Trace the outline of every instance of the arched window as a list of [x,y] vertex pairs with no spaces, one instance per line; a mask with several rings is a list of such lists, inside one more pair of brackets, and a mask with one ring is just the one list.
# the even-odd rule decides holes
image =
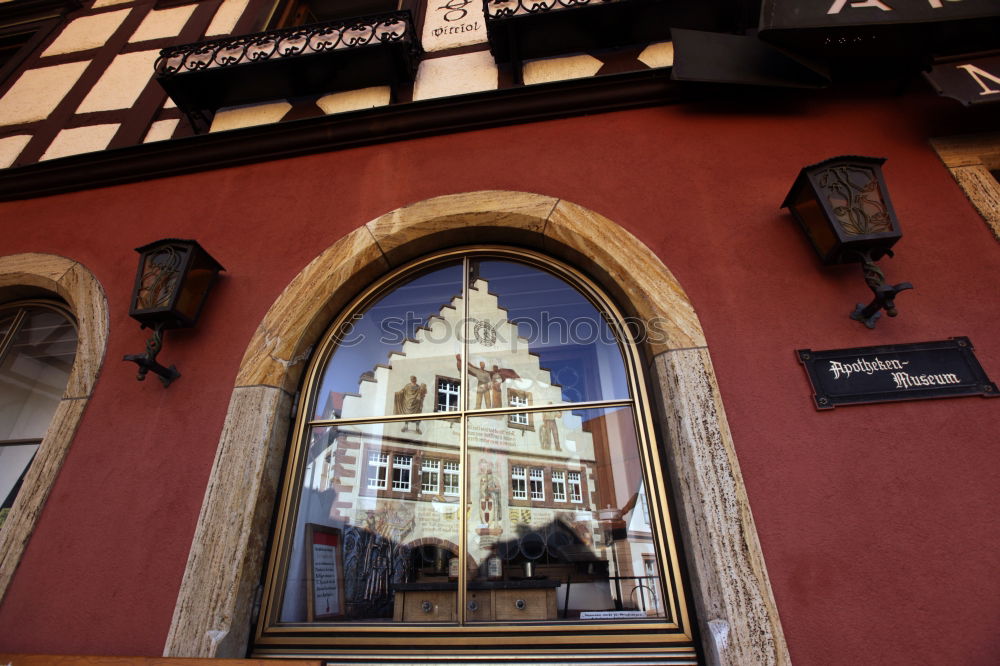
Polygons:
[[627,321],[594,283],[569,267],[527,250],[479,248],[449,251],[416,262],[373,285],[339,316],[316,351],[306,376],[289,456],[254,648],[255,655],[343,655],[348,651],[365,661],[415,650],[443,654],[554,650],[559,659],[597,650],[604,654],[656,654],[661,663],[689,663],[696,658],[658,446],[634,337],[647,333],[645,322]]
[[3,502],[0,512],[0,526],[5,519],[65,390],[75,357],[77,345],[76,323],[67,310],[55,303],[43,300],[0,305],[0,498]]

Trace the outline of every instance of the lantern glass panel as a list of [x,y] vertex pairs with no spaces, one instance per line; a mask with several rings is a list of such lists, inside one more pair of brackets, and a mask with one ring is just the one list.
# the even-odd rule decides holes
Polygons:
[[167,245],[148,252],[143,256],[140,282],[135,301],[135,312],[142,312],[169,309],[179,286],[179,282],[183,274],[183,268],[190,249],[182,246]]
[[192,321],[197,318],[217,271],[213,265],[202,256],[197,256],[195,264],[188,273],[183,285],[174,309],[179,315]]
[[814,179],[819,193],[825,198],[829,208],[836,220],[841,234],[846,237],[859,236],[881,233],[892,233],[893,227],[887,204],[882,194],[876,171],[870,167],[854,165],[832,166],[817,173]]
[[817,252],[824,262],[831,261],[831,256],[837,245],[838,241],[825,212],[819,202],[813,195],[811,188],[804,187],[799,190],[792,208],[796,216]]

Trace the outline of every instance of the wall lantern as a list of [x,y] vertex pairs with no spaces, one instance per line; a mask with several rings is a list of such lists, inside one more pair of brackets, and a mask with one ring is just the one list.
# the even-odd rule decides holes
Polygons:
[[162,347],[163,332],[167,330],[193,327],[198,319],[207,296],[218,275],[224,268],[194,240],[164,239],[135,249],[140,255],[130,306],[129,316],[140,322],[142,328],[153,328],[153,336],[146,342],[146,354],[124,355],[124,360],[136,363],[139,367],[137,379],[142,382],[149,370],[158,375],[165,387],[181,375],[173,365],[167,368],[155,361]]
[[898,314],[893,300],[900,291],[914,288],[910,283],[886,284],[884,272],[874,263],[884,255],[893,256],[891,248],[902,235],[880,168],[886,160],[882,158],[843,156],[829,159],[802,169],[782,205],[790,211],[809,239],[824,265],[861,262],[865,281],[874,294],[874,299],[866,306],[859,304],[849,316],[873,329],[883,309],[892,317]]

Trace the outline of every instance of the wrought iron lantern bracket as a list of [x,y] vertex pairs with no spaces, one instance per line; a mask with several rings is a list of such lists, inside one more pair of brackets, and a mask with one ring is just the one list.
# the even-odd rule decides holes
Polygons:
[[884,255],[893,256],[891,246],[903,236],[881,172],[885,159],[859,156],[840,156],[802,168],[782,206],[790,211],[805,233],[824,265],[860,262],[865,281],[875,296],[868,305],[858,304],[849,317],[873,329],[883,310],[891,317],[897,316],[895,298],[900,292],[914,288],[911,283],[886,284],[884,273],[875,262]]
[[147,374],[151,371],[158,376],[164,387],[168,387],[174,380],[181,376],[174,365],[166,367],[156,361],[156,357],[162,348],[164,324],[160,323],[154,326],[152,336],[146,343],[146,354],[132,354],[123,356],[123,360],[136,363],[138,367],[136,379],[143,382]]
[[[898,315],[894,300],[897,294],[903,291],[913,289],[913,285],[909,282],[903,282],[892,285],[886,283],[884,273],[872,259],[869,252],[856,252],[862,265],[862,270],[867,284],[874,294],[873,300],[866,306],[859,303],[850,315],[852,319],[862,322],[868,329],[874,329],[883,309],[891,318]],[[891,250],[884,250],[890,257],[894,256]]]
[[142,329],[150,328],[154,332],[145,345],[145,353],[125,355],[122,359],[138,365],[137,381],[143,381],[149,372],[156,374],[166,388],[181,375],[174,366],[166,367],[155,360],[163,347],[163,337],[166,330],[193,327],[197,322],[208,294],[223,267],[194,240],[164,239],[135,249],[140,255],[131,302],[129,315],[140,323]]

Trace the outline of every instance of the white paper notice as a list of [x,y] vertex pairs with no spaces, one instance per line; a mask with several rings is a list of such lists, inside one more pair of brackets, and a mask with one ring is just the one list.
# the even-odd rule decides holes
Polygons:
[[313,579],[315,607],[314,613],[316,617],[322,617],[339,614],[340,610],[340,591],[335,547],[323,544],[313,544]]

